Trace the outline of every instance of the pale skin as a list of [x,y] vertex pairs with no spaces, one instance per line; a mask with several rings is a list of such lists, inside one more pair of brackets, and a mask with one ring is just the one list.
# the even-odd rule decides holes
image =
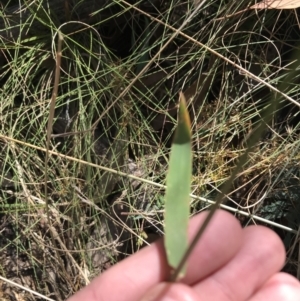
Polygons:
[[[178,283],[174,284],[166,283],[169,270],[164,252],[162,240],[147,247],[119,263],[93,280],[92,283],[70,298],[68,301],[203,301],[293,301],[300,300],[300,285],[297,279],[287,274],[279,272],[285,263],[285,250],[279,237],[270,229],[260,226],[252,226],[242,229],[237,219],[225,211],[219,210],[213,218],[204,235],[195,248],[188,261],[187,276]],[[189,236],[193,236],[207,215],[206,211],[191,219],[189,229]]]

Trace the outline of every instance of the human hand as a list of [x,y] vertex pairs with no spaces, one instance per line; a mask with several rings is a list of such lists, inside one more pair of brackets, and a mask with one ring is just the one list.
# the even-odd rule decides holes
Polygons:
[[[269,229],[261,226],[252,226],[242,229],[237,219],[225,211],[219,210],[214,216],[206,231],[189,258],[186,277],[178,283],[166,283],[169,272],[163,246],[163,241],[161,240],[145,248],[119,263],[92,281],[92,283],[73,296],[68,301],[179,301],[247,301],[292,301],[300,300],[300,285],[297,279],[287,274],[279,272],[285,262],[285,253],[283,244],[277,235]],[[189,229],[189,236],[193,237],[207,215],[206,211],[191,219]]]

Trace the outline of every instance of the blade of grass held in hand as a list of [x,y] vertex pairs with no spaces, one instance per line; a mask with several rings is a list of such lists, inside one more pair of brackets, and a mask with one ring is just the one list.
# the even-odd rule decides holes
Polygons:
[[[178,124],[176,128],[169,161],[169,168],[166,180],[167,190],[166,188],[165,203],[165,248],[169,265],[173,268],[177,267],[188,247],[188,237],[187,235],[190,210],[190,190],[192,170],[191,134],[190,120],[184,95],[180,92],[180,99],[178,119]],[[183,277],[186,269],[184,267],[179,275]]]

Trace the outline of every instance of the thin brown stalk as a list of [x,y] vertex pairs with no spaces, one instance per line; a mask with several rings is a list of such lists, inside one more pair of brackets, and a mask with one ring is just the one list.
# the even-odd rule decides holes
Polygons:
[[49,152],[50,142],[52,131],[52,127],[53,123],[54,115],[56,100],[58,92],[58,88],[60,77],[60,68],[61,64],[62,48],[63,36],[59,31],[58,34],[58,48],[56,56],[56,66],[54,84],[53,91],[50,103],[49,114],[47,129],[46,151],[45,162],[45,174],[44,179],[45,187],[44,185],[45,193],[45,204],[48,222],[50,222],[49,215],[48,191],[47,187],[48,179],[48,172]]

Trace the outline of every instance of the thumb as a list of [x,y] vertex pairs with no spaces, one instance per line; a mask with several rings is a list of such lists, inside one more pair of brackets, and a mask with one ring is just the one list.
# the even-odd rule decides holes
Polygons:
[[160,283],[147,292],[140,301],[198,301],[199,299],[194,290],[190,287],[184,284],[180,283]]

